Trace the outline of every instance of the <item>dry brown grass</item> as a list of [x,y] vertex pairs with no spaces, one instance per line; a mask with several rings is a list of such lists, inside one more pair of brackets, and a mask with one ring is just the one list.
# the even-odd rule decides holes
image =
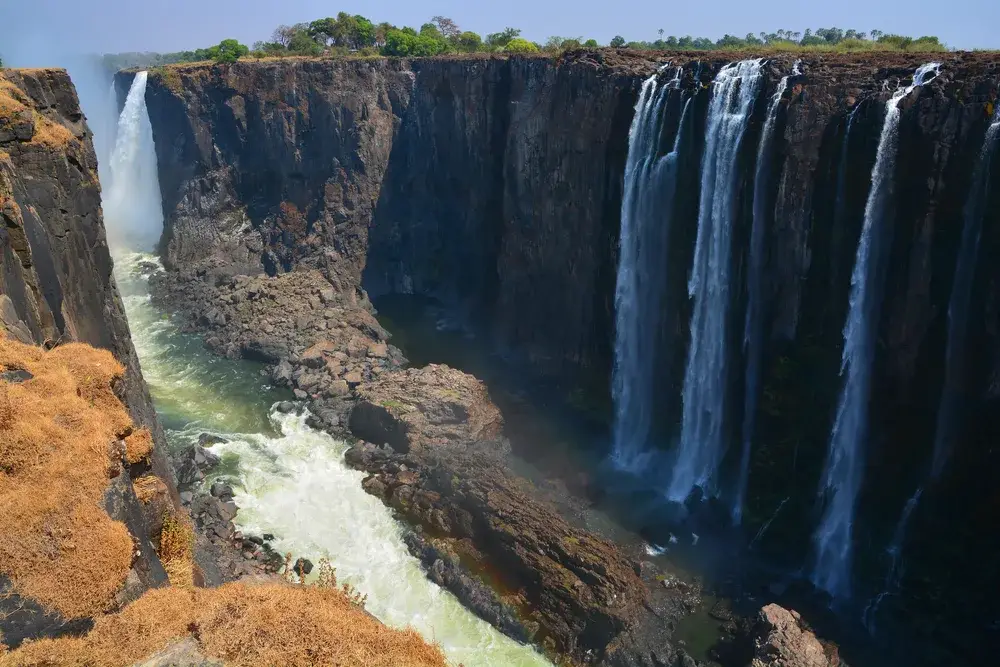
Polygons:
[[135,464],[148,459],[152,452],[154,446],[151,433],[146,427],[135,430],[135,431],[125,438],[126,452],[125,459],[130,464]]
[[[35,110],[31,109],[34,122],[34,133],[31,140],[32,144],[41,145],[53,148],[64,148],[77,138],[66,126],[54,121]],[[0,124],[14,116],[31,108],[31,101],[15,84],[0,73]],[[21,70],[30,73],[31,70]]]
[[98,618],[92,631],[84,637],[31,642],[6,656],[0,655],[0,667],[86,666],[113,667],[129,665],[165,647],[170,641],[191,635],[197,639],[203,652],[232,666],[285,665],[291,666],[336,665],[343,667],[443,667],[446,663],[439,648],[428,644],[413,630],[398,631],[384,626],[335,589],[274,583],[255,585],[234,582],[215,589],[182,590],[175,588],[152,590],[118,614]]
[[0,73],[0,120],[4,120],[26,109],[26,100],[22,91]]
[[130,571],[133,543],[123,523],[112,521],[101,506],[110,469],[121,469],[111,445],[132,426],[128,413],[112,391],[111,383],[122,376],[123,368],[109,352],[78,344],[67,344],[48,351],[7,340],[0,340],[0,369],[22,368],[35,377],[17,385],[0,382],[0,536],[0,571],[12,580],[15,590],[68,617],[83,617],[106,611]]
[[164,482],[159,478],[154,475],[146,475],[133,481],[133,485],[136,496],[141,503],[146,504],[158,497],[162,497],[168,494],[169,492]]
[[51,148],[63,149],[76,139],[72,132],[62,124],[51,120],[38,112],[33,112],[35,121],[35,130],[30,143],[42,145]]
[[183,588],[192,588],[194,584],[194,531],[189,519],[174,513],[167,513],[164,519],[163,528],[160,535],[159,554],[162,563],[168,575],[171,585]]

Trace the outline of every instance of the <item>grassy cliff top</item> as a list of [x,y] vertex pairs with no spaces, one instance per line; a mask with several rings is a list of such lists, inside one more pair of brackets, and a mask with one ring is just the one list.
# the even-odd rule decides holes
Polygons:
[[62,123],[56,111],[39,105],[29,92],[26,82],[44,80],[65,82],[68,88],[72,88],[65,69],[16,69],[0,70],[0,129],[10,130],[17,139],[36,145],[41,145],[51,148],[66,148],[76,137],[75,132]]

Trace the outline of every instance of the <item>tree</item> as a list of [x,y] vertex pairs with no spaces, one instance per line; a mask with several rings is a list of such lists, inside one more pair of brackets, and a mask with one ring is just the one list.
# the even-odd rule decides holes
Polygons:
[[337,31],[337,22],[335,18],[328,17],[321,19],[315,20],[310,23],[308,29],[309,36],[319,43],[325,45],[332,41]]
[[301,30],[295,32],[286,49],[292,53],[304,55],[320,55],[323,51],[323,45],[311,37],[307,31]]
[[375,47],[381,48],[385,46],[387,33],[391,30],[395,30],[395,26],[386,22],[382,22],[375,26]]
[[216,62],[223,63],[234,63],[241,57],[249,54],[249,48],[234,39],[223,39],[217,47],[212,47],[215,52],[213,58]]
[[276,28],[272,34],[271,41],[279,44],[286,48],[287,48],[295,34],[295,29],[286,25],[281,25]]
[[589,48],[597,48],[600,46],[599,45],[596,39],[589,39],[584,42],[583,46]]
[[356,27],[356,31],[353,36],[353,48],[360,49],[368,47],[372,47],[376,45],[376,27],[370,20],[361,15],[354,15],[354,19]]
[[508,53],[537,53],[539,50],[538,46],[528,40],[518,37],[516,37],[507,42],[507,43],[503,50]]
[[482,38],[476,32],[463,32],[455,38],[454,42],[458,51],[468,53],[478,52],[482,47]]
[[494,51],[499,50],[503,50],[511,41],[520,36],[522,30],[508,27],[501,32],[488,34],[486,37],[485,42],[489,50]]
[[621,35],[617,35],[611,40],[610,45],[611,47],[618,48],[624,47],[626,43],[625,39]]
[[450,40],[454,40],[463,33],[456,23],[452,19],[442,16],[436,16],[431,19],[431,23],[435,25],[441,35]]

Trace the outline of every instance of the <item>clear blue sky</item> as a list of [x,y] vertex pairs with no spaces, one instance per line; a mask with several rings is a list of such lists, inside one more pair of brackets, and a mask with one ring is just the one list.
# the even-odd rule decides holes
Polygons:
[[346,11],[397,24],[418,26],[434,15],[450,16],[463,28],[481,33],[497,31],[508,25],[521,28],[526,38],[542,41],[550,35],[593,37],[604,44],[618,33],[629,39],[654,40],[660,27],[668,34],[719,37],[726,33],[741,35],[764,30],[836,27],[901,33],[910,35],[935,34],[950,46],[961,48],[1000,48],[1000,0],[952,0],[943,4],[926,0],[714,0],[702,3],[661,0],[503,0],[496,2],[477,0],[182,0],[0,0],[0,52],[15,65],[54,65],[59,52],[172,51],[206,46],[231,36],[247,43],[267,38],[276,25],[310,20]]

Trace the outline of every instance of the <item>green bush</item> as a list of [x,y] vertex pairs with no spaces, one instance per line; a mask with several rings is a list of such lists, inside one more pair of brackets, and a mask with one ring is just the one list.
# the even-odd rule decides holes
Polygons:
[[538,46],[528,40],[521,38],[514,38],[509,41],[503,49],[504,52],[517,54],[524,53],[535,53],[539,52]]
[[208,51],[212,52],[210,55],[211,59],[218,63],[234,63],[241,57],[249,54],[249,48],[234,39],[224,39],[217,47],[211,47]]

